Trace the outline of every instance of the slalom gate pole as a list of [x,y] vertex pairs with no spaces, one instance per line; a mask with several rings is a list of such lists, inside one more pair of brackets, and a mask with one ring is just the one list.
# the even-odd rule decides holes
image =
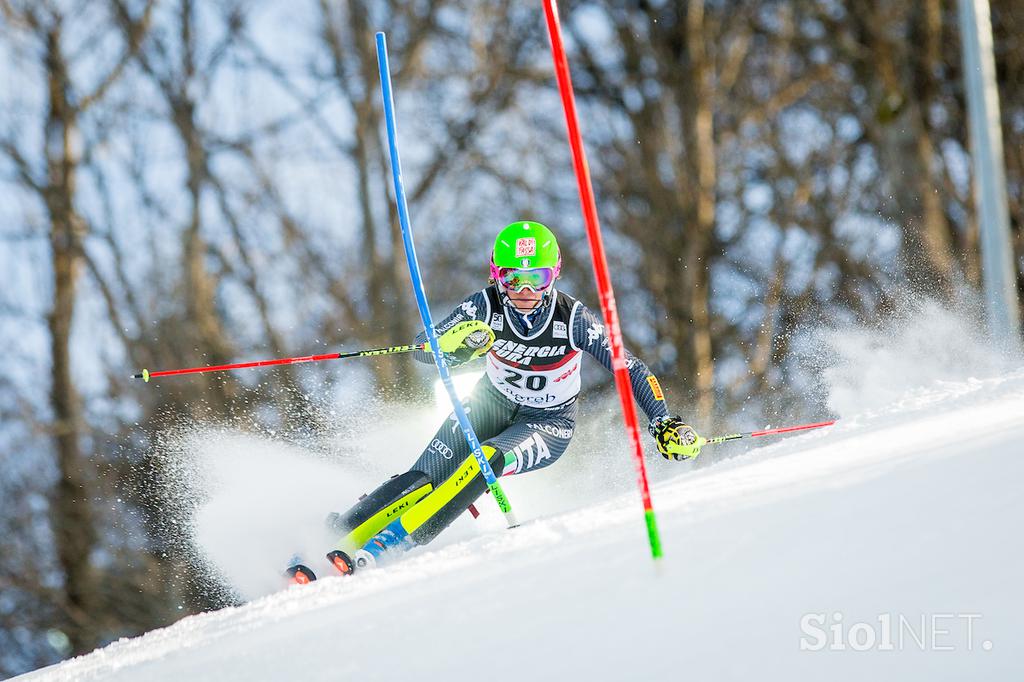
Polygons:
[[555,0],[543,0],[550,38],[555,71],[563,105],[577,183],[605,325],[609,335],[614,377],[623,411],[625,426],[634,456],[637,477],[642,499],[652,557],[656,559],[662,556],[662,549],[649,488],[636,414],[619,321],[598,219],[595,199],[580,131],[569,67],[563,43],[557,8]]
[[341,353],[336,353],[257,361],[214,366],[210,366],[158,371],[151,371],[144,369],[131,377],[148,383],[151,378],[180,375],[205,373],[248,368],[295,364],[330,360],[388,355],[426,350],[428,345],[424,343]]
[[385,33],[379,31],[375,37],[392,173],[404,247],[419,312],[439,374],[451,401],[455,415],[487,484],[510,528],[518,525],[509,500],[500,485],[484,453],[463,406],[453,386],[449,370],[437,339],[437,334],[433,324],[415,249],[402,177],[398,148],[392,89]]
[[777,428],[765,430],[733,434],[706,439],[706,445],[723,443],[744,438],[758,437],[772,435],[801,431],[827,427],[835,424],[838,420],[831,420],[822,422]]

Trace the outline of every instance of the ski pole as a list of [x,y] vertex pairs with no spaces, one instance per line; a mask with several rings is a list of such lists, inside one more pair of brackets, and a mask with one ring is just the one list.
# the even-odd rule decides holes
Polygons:
[[249,362],[221,365],[159,371],[152,372],[144,368],[140,373],[132,375],[133,379],[143,379],[146,383],[152,378],[167,376],[225,371],[237,369],[313,362],[360,357],[378,356],[428,350],[428,345],[423,343],[410,345],[396,346],[343,353],[335,353]]
[[[404,247],[417,306],[427,335],[427,344],[433,354],[436,367],[452,404],[454,413],[487,486],[511,529],[518,525],[511,502],[503,490],[484,452],[463,405],[454,388],[446,361],[437,341],[437,333],[434,327],[415,248],[397,145],[397,134],[392,87],[385,34],[379,31],[375,36],[385,122],[395,196]],[[396,527],[388,526],[396,531],[404,531],[399,520]]]
[[837,420],[831,420],[822,422],[764,430],[726,435],[707,439],[706,444],[711,445],[744,438],[758,437],[820,428],[830,426],[835,424]]

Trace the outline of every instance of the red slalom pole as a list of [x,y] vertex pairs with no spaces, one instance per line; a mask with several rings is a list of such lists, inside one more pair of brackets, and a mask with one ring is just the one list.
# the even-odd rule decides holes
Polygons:
[[626,430],[634,455],[637,476],[642,498],[652,556],[656,559],[663,555],[651,498],[638,425],[618,316],[600,229],[595,200],[581,135],[568,62],[565,52],[555,0],[544,0],[544,5],[556,76],[565,114],[574,167],[591,254],[604,321],[609,336],[614,377],[623,411]]
[[151,378],[167,376],[225,371],[239,369],[294,364],[360,357],[367,357],[409,352],[426,349],[426,343],[341,353],[336,353],[267,360],[222,365],[158,371],[151,371],[144,369],[139,373],[132,375],[132,378],[141,379],[148,383]]
[[756,431],[751,432],[739,433],[707,439],[707,444],[716,444],[744,438],[757,437],[787,433],[827,427],[835,424],[838,420],[830,420],[821,422]]

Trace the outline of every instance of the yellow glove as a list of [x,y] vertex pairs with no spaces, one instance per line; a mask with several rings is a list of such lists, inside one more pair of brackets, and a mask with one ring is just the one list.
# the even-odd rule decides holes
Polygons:
[[692,427],[685,424],[678,416],[665,416],[652,422],[648,428],[655,439],[659,450],[665,458],[679,461],[697,457],[700,453],[702,446],[706,443],[706,439],[698,435]]
[[484,321],[470,320],[458,324],[440,336],[438,341],[441,351],[448,355],[452,355],[458,362],[465,362],[484,355],[495,341],[494,331]]

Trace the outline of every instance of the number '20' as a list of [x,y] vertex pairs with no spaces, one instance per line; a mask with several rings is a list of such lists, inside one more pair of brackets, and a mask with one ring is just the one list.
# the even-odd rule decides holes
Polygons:
[[[543,390],[547,382],[547,376],[535,374],[531,374],[525,378],[525,388],[534,391],[539,391]],[[514,370],[506,369],[505,383],[518,388],[523,388],[522,382],[524,374]]]

